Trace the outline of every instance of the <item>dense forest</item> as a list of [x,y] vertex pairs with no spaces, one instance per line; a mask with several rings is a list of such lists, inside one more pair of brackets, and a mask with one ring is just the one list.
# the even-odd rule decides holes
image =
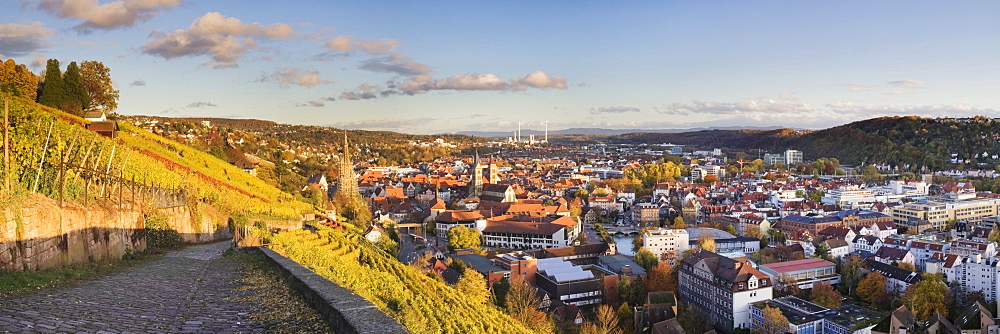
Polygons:
[[992,157],[1000,154],[1000,121],[988,117],[960,118],[924,118],[912,116],[902,116],[867,119],[823,130],[810,131],[786,129],[770,130],[709,130],[679,133],[635,133],[616,136],[557,136],[552,141],[557,143],[655,144],[668,143],[686,145],[686,150],[720,148],[724,150],[767,153],[793,149],[803,151],[807,160],[823,157],[833,157],[848,165],[884,163],[894,166],[909,165],[911,170],[925,167],[938,170],[948,168],[994,168],[1000,160]]

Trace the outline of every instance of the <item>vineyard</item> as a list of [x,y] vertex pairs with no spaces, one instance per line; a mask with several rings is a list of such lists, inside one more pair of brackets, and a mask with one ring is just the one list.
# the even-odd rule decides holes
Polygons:
[[339,231],[319,225],[319,231],[315,233],[303,230],[284,232],[275,235],[271,240],[271,247],[276,251],[340,285],[367,299],[415,333],[530,333],[528,329],[492,305],[475,304],[452,287],[423,275],[415,269],[401,263],[379,249],[357,234]]
[[18,97],[0,96],[8,102],[10,143],[6,149],[10,157],[10,163],[3,167],[5,186],[16,192],[31,191],[62,200],[86,202],[97,195],[107,195],[108,184],[94,181],[95,174],[103,174],[105,179],[128,180],[128,187],[143,186],[159,189],[173,189],[184,192],[190,204],[197,206],[210,204],[230,215],[265,216],[279,218],[291,218],[311,209],[308,205],[229,164],[197,150],[120,122],[121,130],[115,139],[106,138],[84,128],[89,121]]

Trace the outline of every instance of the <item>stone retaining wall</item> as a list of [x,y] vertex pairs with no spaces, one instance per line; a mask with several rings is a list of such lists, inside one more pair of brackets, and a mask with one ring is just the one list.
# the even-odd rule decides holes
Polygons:
[[[109,259],[120,259],[127,251],[138,252],[145,249],[145,220],[141,208],[119,207],[115,205],[98,205],[84,206],[65,202],[61,207],[58,201],[36,194],[31,194],[21,203],[0,212],[0,270],[35,270],[58,267],[76,263]],[[227,217],[217,217],[218,213],[206,212],[197,222],[185,207],[160,209],[186,242],[200,242],[232,238],[225,224]]]
[[340,286],[266,247],[255,247],[261,252],[272,262],[293,286],[327,321],[337,333],[357,333],[361,334],[376,333],[392,334],[397,333],[410,333],[400,323],[383,312],[367,300]]

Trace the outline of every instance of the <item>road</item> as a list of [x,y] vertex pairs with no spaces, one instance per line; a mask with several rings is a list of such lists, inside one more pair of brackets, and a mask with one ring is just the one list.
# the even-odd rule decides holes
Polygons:
[[161,259],[125,270],[116,274],[85,283],[80,286],[44,292],[29,296],[0,301],[0,332],[29,333],[79,332],[90,333],[203,333],[264,332],[277,324],[252,321],[254,315],[260,313],[264,305],[239,300],[255,293],[241,288],[241,264],[232,259],[219,256],[230,246],[227,242],[193,246],[166,255]]

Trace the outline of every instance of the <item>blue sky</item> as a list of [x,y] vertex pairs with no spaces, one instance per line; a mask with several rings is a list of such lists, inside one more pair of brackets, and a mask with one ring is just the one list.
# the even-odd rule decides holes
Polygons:
[[6,0],[0,18],[0,54],[41,72],[47,57],[68,61],[100,60],[110,67],[121,96],[118,113],[186,117],[195,116],[253,118],[289,123],[422,133],[469,131],[513,131],[521,121],[524,128],[540,129],[546,120],[550,129],[581,127],[667,129],[719,126],[778,126],[800,128],[823,128],[877,116],[892,115],[1000,117],[1000,3],[994,1],[960,2],[880,1],[876,2],[724,1],[588,2],[377,2],[277,1],[92,0]]

